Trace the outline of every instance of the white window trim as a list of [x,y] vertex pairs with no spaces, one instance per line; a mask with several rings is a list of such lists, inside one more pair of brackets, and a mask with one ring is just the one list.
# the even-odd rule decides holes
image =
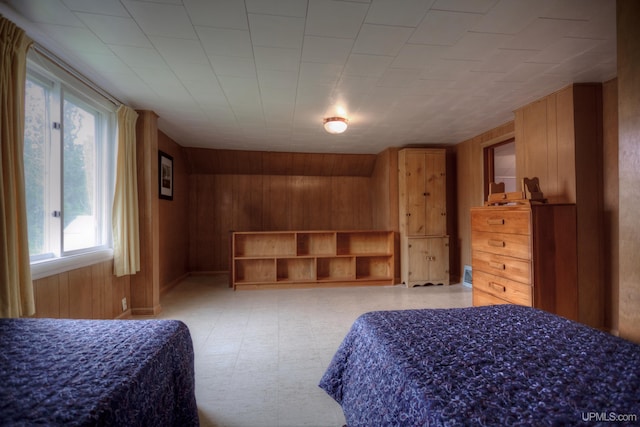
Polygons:
[[80,254],[51,259],[34,262],[31,263],[31,272],[32,280],[35,280],[58,274],[107,261],[113,260],[113,250],[109,248]]

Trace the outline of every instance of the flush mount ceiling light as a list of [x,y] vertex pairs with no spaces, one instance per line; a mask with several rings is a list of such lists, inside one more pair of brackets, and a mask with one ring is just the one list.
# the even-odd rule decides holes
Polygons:
[[344,132],[347,128],[347,124],[348,122],[346,118],[340,117],[330,117],[324,119],[324,127],[327,132],[333,134],[339,134]]

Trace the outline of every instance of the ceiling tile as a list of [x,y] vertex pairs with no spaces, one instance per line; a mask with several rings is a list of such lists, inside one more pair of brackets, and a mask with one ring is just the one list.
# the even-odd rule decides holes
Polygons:
[[308,62],[312,62],[336,64],[344,64],[346,61],[353,45],[354,40],[350,39],[346,39],[325,37],[305,36],[302,56],[302,60]]
[[385,72],[384,76],[380,79],[378,83],[380,86],[393,87],[408,87],[414,84],[415,81],[419,79],[420,75],[420,70],[416,69],[390,68]]
[[86,28],[55,25],[43,25],[49,37],[58,44],[66,47],[67,49],[94,54],[105,54],[109,53],[109,49],[102,41]]
[[259,88],[256,79],[251,79],[232,76],[220,76],[220,84],[229,101],[232,106],[240,104],[253,105],[260,105],[260,101]]
[[126,46],[114,45],[109,47],[121,60],[131,66],[144,66],[148,67],[159,66],[166,66],[165,62],[155,49]]
[[448,49],[443,53],[442,58],[449,59],[476,60],[484,60],[487,56],[492,54],[498,49],[505,46],[511,40],[512,36],[504,34],[468,32],[452,47]]
[[171,68],[179,79],[183,81],[199,81],[203,82],[216,81],[216,76],[209,64],[201,64],[187,63],[181,62],[183,63],[171,63]]
[[584,22],[561,19],[538,18],[533,21],[527,27],[517,34],[504,44],[505,48],[526,49],[543,49],[559,38],[567,36],[577,30]]
[[411,27],[417,27],[422,20],[426,13],[434,2],[434,0],[402,0],[402,7],[398,7],[398,0],[376,0],[371,5],[366,16],[365,23]]
[[398,68],[422,68],[428,65],[432,62],[440,58],[446,51],[445,47],[433,45],[426,45],[406,44],[393,62],[392,66]]
[[409,43],[424,44],[447,45],[453,45],[483,16],[479,14],[432,10],[428,12],[409,40]]
[[354,54],[351,54],[345,66],[344,73],[347,75],[365,76],[376,77],[381,77],[394,60],[394,57],[388,56]]
[[499,0],[437,0],[431,8],[432,10],[455,11],[460,12],[479,13],[483,14],[488,12],[497,2]]
[[252,42],[254,46],[262,46],[301,49],[304,35],[305,22],[304,18],[280,16],[250,14],[249,19]]
[[570,38],[566,37],[558,40],[543,51],[529,59],[530,62],[550,63],[554,63],[558,64],[572,57],[594,48],[603,43],[603,41],[599,40],[579,38]]
[[354,39],[357,35],[362,25],[369,6],[365,4],[328,0],[309,0],[309,7],[306,22],[305,35],[344,38],[350,38]]
[[195,39],[196,35],[188,15],[183,5],[164,4],[133,0],[121,0],[124,5],[143,31],[148,35],[153,36],[160,36],[190,39]]
[[260,70],[266,69],[269,70],[275,70],[291,72],[297,75],[301,56],[300,50],[296,49],[291,49],[270,47],[256,46],[254,52],[256,68]]
[[305,86],[325,85],[334,86],[340,77],[343,67],[341,64],[335,64],[303,62],[300,64],[299,79],[299,84]]
[[201,45],[199,40],[171,38],[165,37],[151,36],[150,38],[154,46],[167,63],[172,64],[194,64],[209,65],[209,62]]
[[534,1],[526,0],[500,0],[496,5],[491,8],[477,24],[473,29],[474,31],[492,33],[511,34],[515,34],[521,31],[537,18],[545,15],[548,9],[558,1],[554,0],[538,0]]
[[471,69],[471,71],[482,72],[491,72],[508,73],[520,64],[527,61],[539,52],[532,50],[500,49],[498,49],[485,58],[484,61],[476,63]]
[[183,0],[185,7],[194,26],[205,26],[244,30],[248,29],[248,24],[244,2],[235,0]]
[[151,44],[145,34],[141,31],[136,22],[132,18],[89,13],[75,13],[94,34],[107,44],[122,45],[142,47],[151,47]]
[[286,71],[272,70],[260,70],[258,77],[260,88],[272,88],[282,90],[292,90],[295,97],[295,90],[297,87],[297,72],[295,73]]
[[413,32],[412,28],[384,25],[364,24],[359,33],[353,48],[354,53],[378,55],[396,56]]
[[59,0],[10,0],[6,2],[25,17],[34,22],[54,25],[84,27],[83,23]]
[[307,9],[307,0],[245,0],[246,7],[248,13],[252,13],[283,16],[306,17]]
[[539,63],[528,62],[517,65],[500,80],[507,81],[526,82],[531,80],[534,76],[545,74],[549,69],[553,67],[553,64],[547,64]]
[[256,72],[254,60],[249,58],[216,55],[210,57],[212,66],[215,72],[219,77],[224,76],[233,76],[244,79],[256,79]]
[[253,58],[253,52],[249,30],[226,29],[205,27],[195,27],[201,42],[208,56],[218,55],[235,56],[249,58]]
[[71,11],[92,13],[115,16],[125,17],[129,17],[130,15],[118,0],[61,0]]

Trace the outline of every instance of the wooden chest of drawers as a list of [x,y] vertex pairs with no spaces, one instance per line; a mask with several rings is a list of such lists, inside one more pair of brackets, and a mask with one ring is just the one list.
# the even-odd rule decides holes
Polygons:
[[577,319],[577,259],[576,236],[576,212],[574,204],[542,204],[538,205],[492,206],[471,208],[473,289],[473,305],[505,304],[509,303],[537,307],[573,319]]

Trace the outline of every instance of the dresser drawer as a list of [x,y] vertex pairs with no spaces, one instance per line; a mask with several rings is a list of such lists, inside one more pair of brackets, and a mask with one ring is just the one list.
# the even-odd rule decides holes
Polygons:
[[503,277],[497,276],[481,271],[474,271],[473,276],[473,286],[474,290],[481,291],[502,299],[511,303],[528,306],[532,306],[532,286],[514,281]]
[[490,294],[474,289],[473,288],[472,301],[473,306],[482,306],[504,304],[510,304],[510,302],[496,297]]
[[511,279],[522,283],[531,284],[531,261],[502,255],[493,254],[488,252],[476,251],[473,255],[472,264],[473,272],[482,271]]
[[472,252],[481,251],[501,255],[514,257],[527,260],[531,259],[530,236],[518,234],[495,233],[480,231],[472,231]]
[[471,226],[473,231],[481,231],[494,232],[530,235],[530,212],[527,210],[512,210],[497,208],[482,208],[480,209],[472,209],[471,214]]

